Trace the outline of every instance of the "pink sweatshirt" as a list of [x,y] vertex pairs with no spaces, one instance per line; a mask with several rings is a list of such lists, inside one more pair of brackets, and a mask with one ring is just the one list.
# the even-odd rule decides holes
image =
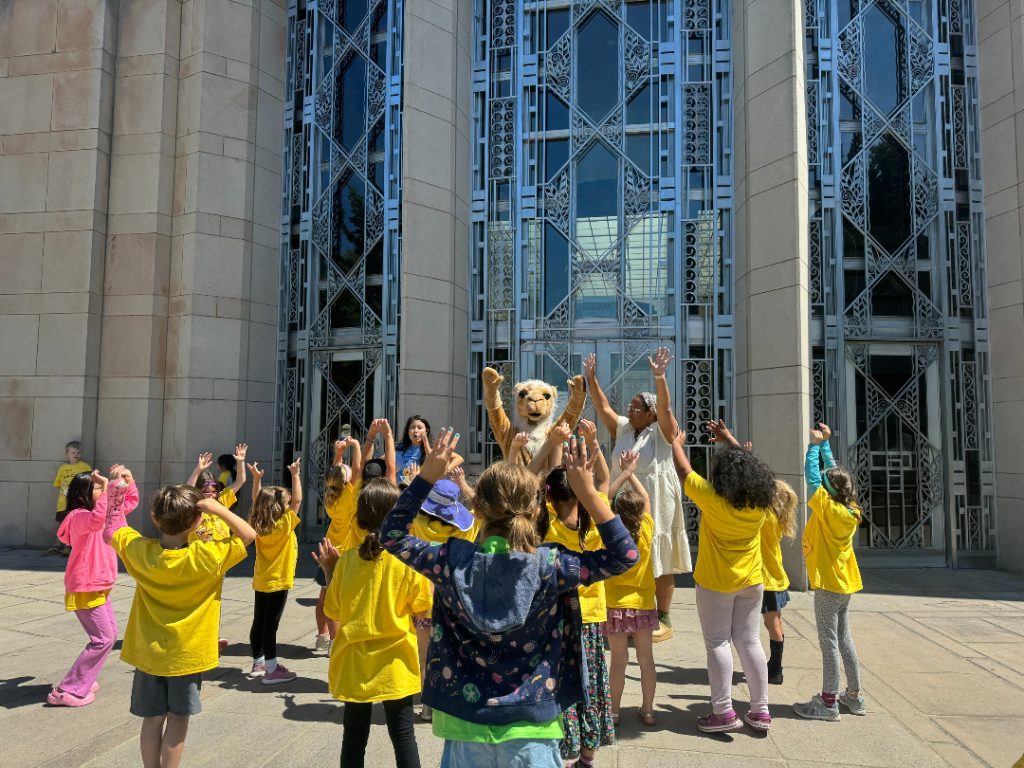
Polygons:
[[110,483],[106,494],[97,499],[93,509],[78,508],[70,511],[58,530],[58,538],[63,542],[72,546],[64,578],[66,592],[70,593],[103,591],[111,589],[116,581],[118,568],[116,552],[104,538],[105,528],[110,517],[119,517],[122,521],[126,513],[130,512],[138,505],[139,497],[137,486]]

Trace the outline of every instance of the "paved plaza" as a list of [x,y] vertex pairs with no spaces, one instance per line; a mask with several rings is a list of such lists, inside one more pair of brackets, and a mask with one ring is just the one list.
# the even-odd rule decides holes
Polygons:
[[[617,746],[600,751],[597,764],[603,767],[810,768],[829,766],[899,766],[903,768],[1011,766],[1024,750],[1024,579],[996,571],[866,570],[867,591],[853,599],[853,629],[861,660],[870,713],[863,719],[847,715],[837,724],[798,720],[789,705],[819,689],[820,667],[810,594],[795,594],[786,612],[785,685],[770,688],[774,729],[765,737],[747,730],[712,737],[698,733],[695,719],[708,709],[707,675],[691,589],[677,590],[676,638],[655,647],[658,664],[657,727],[643,729],[634,715],[640,696],[635,666],[630,668]],[[132,670],[112,656],[100,679],[103,687],[95,703],[78,711],[43,706],[50,685],[59,680],[85,642],[78,622],[63,610],[62,560],[26,550],[0,551],[0,764],[5,768],[101,766],[139,766],[138,723],[128,712]],[[314,585],[304,564],[282,621],[279,656],[301,676],[292,683],[270,687],[248,680],[247,638],[252,609],[250,578],[241,565],[224,584],[222,634],[231,640],[219,669],[205,675],[203,713],[193,719],[183,764],[224,768],[248,766],[336,766],[341,740],[341,706],[330,698],[326,681],[327,659],[312,656]],[[381,712],[376,712],[367,763],[381,768],[394,763]],[[438,766],[441,744],[424,723],[416,727],[423,766]],[[113,594],[119,623],[127,622],[134,581],[123,573]],[[746,689],[737,670],[735,692],[740,712],[745,708]]]

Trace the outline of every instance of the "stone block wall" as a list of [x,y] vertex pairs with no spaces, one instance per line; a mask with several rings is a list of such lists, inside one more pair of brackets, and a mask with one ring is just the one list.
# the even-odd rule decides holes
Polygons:
[[104,469],[116,460],[131,464],[146,494],[163,483],[184,481],[199,451],[229,452],[236,440],[247,440],[252,457],[271,463],[276,342],[282,112],[286,12],[284,0],[10,0],[0,4],[0,211],[0,482],[7,494],[0,515],[0,544],[39,545],[51,542],[56,491],[50,486],[67,440],[81,439],[84,459]]

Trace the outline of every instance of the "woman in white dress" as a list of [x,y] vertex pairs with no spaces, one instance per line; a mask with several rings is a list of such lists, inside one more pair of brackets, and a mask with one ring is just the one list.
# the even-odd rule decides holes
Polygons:
[[[654,642],[667,641],[673,634],[670,612],[674,588],[674,574],[692,572],[691,557],[686,533],[681,489],[673,462],[672,443],[679,428],[671,410],[666,370],[673,358],[668,348],[659,348],[654,357],[648,359],[655,382],[655,393],[641,392],[632,398],[625,416],[620,416],[610,405],[597,380],[595,355],[591,354],[584,362],[584,373],[597,416],[616,441],[611,456],[618,456],[623,451],[633,451],[640,454],[635,472],[649,495],[654,527],[651,556],[656,586],[656,599],[660,625],[653,635]],[[617,462],[613,462],[615,474],[619,473]]]

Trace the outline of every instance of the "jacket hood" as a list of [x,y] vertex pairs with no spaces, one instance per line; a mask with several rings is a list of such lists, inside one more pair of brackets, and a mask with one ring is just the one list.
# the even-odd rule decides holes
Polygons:
[[498,554],[487,554],[476,551],[462,563],[452,563],[452,587],[473,627],[482,634],[500,634],[521,628],[525,623],[540,585],[540,576],[537,555],[517,552]]

